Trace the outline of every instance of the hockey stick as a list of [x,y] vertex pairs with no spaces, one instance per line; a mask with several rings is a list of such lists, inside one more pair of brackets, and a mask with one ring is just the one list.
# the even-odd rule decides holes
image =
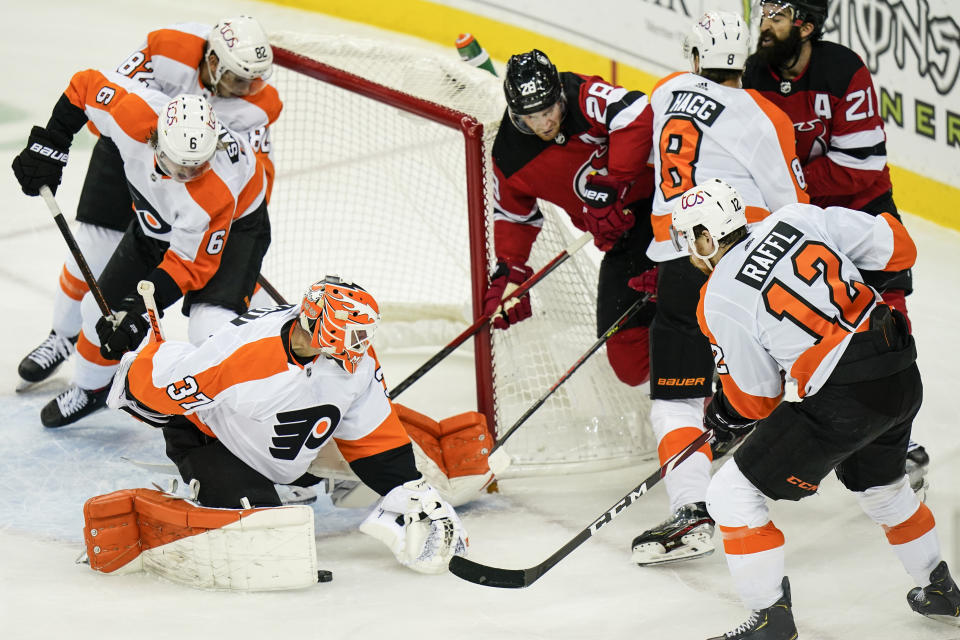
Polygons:
[[[500,309],[499,308],[492,313],[481,315],[468,327],[452,341],[406,378],[389,392],[390,400],[394,399],[455,350],[468,339],[480,331]],[[585,233],[576,239],[547,264],[502,299],[501,304],[526,294],[529,289],[582,248],[593,236],[589,233]]]
[[610,338],[621,329],[638,310],[647,303],[651,294],[646,293],[632,304],[608,330],[596,340],[584,354],[532,405],[518,419],[498,440],[490,452],[491,455],[500,448],[521,425],[568,379],[579,369],[582,364]]
[[287,304],[286,300],[279,292],[262,274],[258,274],[257,281],[270,297],[278,304],[283,305]]
[[449,570],[456,576],[479,585],[502,588],[521,588],[530,586],[548,571],[643,495],[677,465],[681,463],[707,442],[712,434],[712,430],[707,429],[641,483],[545,560],[535,566],[524,569],[506,569],[488,566],[472,561],[460,556],[454,556],[449,563]]
[[159,313],[154,296],[155,287],[151,281],[145,280],[141,280],[136,287],[144,302],[154,340],[159,343],[165,342],[165,338],[159,320]]
[[84,278],[104,317],[112,317],[112,312],[89,267],[61,211],[49,186],[44,185],[39,188],[39,192],[46,204]]

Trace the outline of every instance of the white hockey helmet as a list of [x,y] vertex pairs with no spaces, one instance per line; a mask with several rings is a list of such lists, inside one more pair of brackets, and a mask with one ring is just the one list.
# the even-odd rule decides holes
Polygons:
[[203,96],[181,94],[171,100],[158,116],[156,157],[159,167],[170,177],[180,182],[185,182],[195,179],[210,168],[210,162],[216,151],[219,140],[219,126],[212,107]]
[[[713,257],[719,249],[719,241],[747,224],[743,199],[735,188],[721,180],[714,178],[692,188],[681,195],[672,213],[671,235],[676,249],[682,249],[678,237],[683,236],[691,254],[705,261]],[[704,227],[714,239],[714,250],[708,255],[702,255],[697,252],[695,244],[696,235],[694,230],[701,226]]]
[[749,53],[749,27],[742,17],[732,12],[716,11],[707,11],[692,27],[683,42],[683,55],[690,60],[691,69],[697,72],[693,65],[695,51],[699,57],[699,69],[743,70]]
[[241,15],[233,18],[224,18],[212,27],[208,39],[210,50],[217,55],[218,63],[216,70],[211,72],[211,78],[215,87],[223,83],[232,95],[247,95],[254,94],[261,90],[272,72],[273,58],[272,49],[267,35],[259,23],[253,18]]

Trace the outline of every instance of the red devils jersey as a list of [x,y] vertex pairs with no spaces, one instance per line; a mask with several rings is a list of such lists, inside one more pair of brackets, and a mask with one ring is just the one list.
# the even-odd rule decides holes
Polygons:
[[521,132],[505,114],[492,149],[494,169],[494,244],[498,260],[516,264],[525,264],[544,220],[536,199],[544,199],[564,209],[578,229],[587,230],[582,222],[583,194],[587,176],[594,171],[628,179],[640,175],[627,194],[624,202],[628,203],[651,196],[653,172],[646,166],[648,158],[629,153],[630,149],[649,142],[652,132],[651,122],[637,117],[648,107],[647,95],[607,83],[598,76],[588,77],[564,71],[560,75],[566,102],[566,113],[557,138],[545,142],[535,135]]
[[794,124],[798,155],[802,163],[811,202],[820,206],[840,206],[858,209],[889,191],[891,184],[886,163],[885,132],[878,106],[879,102],[869,72],[858,55],[844,46],[830,42],[814,42],[810,62],[800,76],[791,81],[784,80],[769,66],[758,64],[754,57],[749,61],[743,79],[743,86],[757,90],[788,114]]

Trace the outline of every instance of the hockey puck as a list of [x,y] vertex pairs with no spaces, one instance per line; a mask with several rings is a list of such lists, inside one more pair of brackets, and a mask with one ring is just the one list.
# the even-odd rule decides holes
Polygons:
[[320,583],[331,582],[333,579],[333,575],[331,571],[327,570],[322,570],[318,570],[318,582]]

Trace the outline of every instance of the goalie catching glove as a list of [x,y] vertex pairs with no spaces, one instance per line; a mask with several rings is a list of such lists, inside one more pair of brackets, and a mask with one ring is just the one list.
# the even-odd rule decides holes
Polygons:
[[711,441],[711,446],[713,458],[717,459],[728,453],[742,440],[749,434],[758,422],[742,416],[732,407],[724,396],[722,387],[719,386],[710,403],[705,410],[704,421],[704,426],[713,430],[714,437]]
[[459,518],[451,506],[441,498],[434,488],[421,478],[407,482],[393,489],[381,499],[371,513],[360,526],[360,531],[380,541],[390,549],[401,564],[421,573],[436,574],[446,572],[449,561],[455,555],[466,556],[467,536]]
[[493,325],[495,329],[505,329],[514,324],[532,316],[531,302],[528,293],[517,299],[512,299],[502,304],[503,297],[511,292],[533,275],[533,270],[525,265],[518,265],[499,262],[496,269],[491,275],[491,282],[484,298],[484,314],[494,315],[500,307],[499,313],[495,317]]
[[611,249],[620,237],[634,225],[634,218],[630,211],[625,209],[623,199],[632,184],[628,181],[620,180],[596,173],[592,173],[587,178],[584,194],[583,222],[594,237],[594,243],[599,250],[604,251]]

